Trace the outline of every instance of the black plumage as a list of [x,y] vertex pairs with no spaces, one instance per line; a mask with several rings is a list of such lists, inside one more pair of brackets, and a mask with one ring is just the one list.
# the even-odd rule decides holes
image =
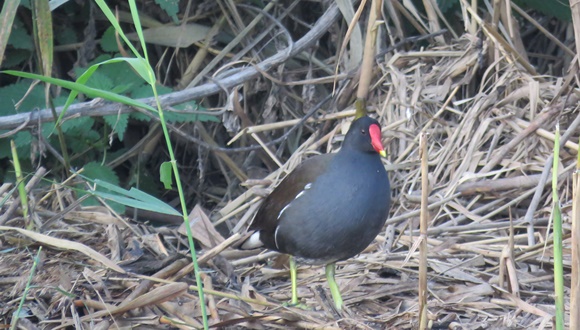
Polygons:
[[311,264],[332,264],[337,261],[348,259],[363,251],[379,233],[387,218],[390,206],[390,187],[388,177],[380,157],[384,152],[380,138],[380,127],[377,121],[367,116],[363,116],[352,123],[339,152],[312,157],[302,163],[284,179],[264,201],[249,228],[253,235],[242,244],[241,248],[256,248],[262,245],[269,249],[292,255],[299,261]]

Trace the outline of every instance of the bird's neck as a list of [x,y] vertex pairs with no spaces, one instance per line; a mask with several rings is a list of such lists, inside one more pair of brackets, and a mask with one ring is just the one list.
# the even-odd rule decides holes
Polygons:
[[380,163],[380,156],[376,152],[362,151],[358,149],[350,148],[345,149],[343,148],[337,153],[336,158],[342,160],[340,161],[346,162],[352,164],[369,163],[373,163],[375,162]]

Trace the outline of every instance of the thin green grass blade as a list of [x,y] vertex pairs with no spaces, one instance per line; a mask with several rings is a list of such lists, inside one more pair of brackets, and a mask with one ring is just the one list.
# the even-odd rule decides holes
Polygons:
[[40,246],[37,253],[32,266],[29,277],[18,307],[13,316],[10,329],[13,330],[17,328],[18,320],[28,293],[31,287],[31,283],[33,278],[35,274],[35,271],[39,262],[40,254],[42,250],[42,246]]
[[139,13],[137,8],[136,3],[134,0],[130,0],[129,3],[131,14],[135,27],[135,29],[142,47],[145,58],[146,59],[148,60],[148,54],[145,40],[142,27],[139,16]]
[[89,87],[79,83],[64,80],[30,73],[11,70],[0,71],[7,74],[30,79],[35,79],[56,85],[75,91],[82,93],[92,98],[102,98],[107,100],[141,108],[155,112],[157,112],[157,110],[149,105],[132,99],[128,97],[110,92]]
[[555,317],[556,323],[555,329],[560,330],[564,330],[564,292],[563,257],[562,252],[563,248],[562,241],[562,223],[561,212],[557,187],[558,189],[558,174],[560,139],[560,134],[559,125],[557,125],[555,135],[553,157],[552,179],[553,209],[553,216],[554,258],[554,273],[555,301],[556,313]]
[[[22,170],[16,147],[14,140],[10,140],[13,164],[17,181],[17,186],[22,207],[22,211],[23,215],[27,222],[29,221],[28,212],[29,208],[28,207],[28,198],[22,173]],[[31,223],[27,223],[26,229],[30,229]]]
[[141,57],[141,56],[134,46],[131,43],[124,33],[116,17],[105,2],[104,0],[95,0],[95,1],[103,13],[107,18],[111,24],[112,24],[116,31],[119,35],[124,41],[131,50],[136,57]]

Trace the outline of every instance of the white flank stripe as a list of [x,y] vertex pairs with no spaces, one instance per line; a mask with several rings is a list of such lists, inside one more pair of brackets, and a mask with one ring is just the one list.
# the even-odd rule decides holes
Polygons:
[[295,198],[296,199],[297,199],[302,196],[305,192],[305,190],[302,190],[300,193],[299,192]]
[[277,237],[278,231],[280,227],[281,226],[277,226],[274,234],[275,244],[277,249],[279,249],[279,246],[277,241]]
[[292,204],[290,203],[286,205],[279,213],[277,217],[277,219],[281,219],[280,218],[285,210]]

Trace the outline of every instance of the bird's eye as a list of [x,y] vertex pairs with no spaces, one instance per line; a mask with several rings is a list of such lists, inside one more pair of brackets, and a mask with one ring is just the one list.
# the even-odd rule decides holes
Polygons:
[[361,134],[364,134],[362,135],[366,134],[366,133],[365,129],[361,129]]

